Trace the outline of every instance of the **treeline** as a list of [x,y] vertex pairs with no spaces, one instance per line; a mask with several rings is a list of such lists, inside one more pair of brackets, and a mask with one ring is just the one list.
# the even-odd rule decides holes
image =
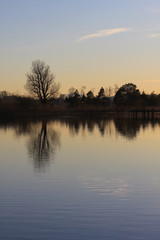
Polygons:
[[69,106],[80,106],[91,105],[98,106],[103,105],[101,106],[122,107],[153,107],[160,106],[160,94],[155,94],[153,91],[151,94],[147,94],[143,91],[144,92],[140,93],[139,89],[137,89],[136,85],[132,83],[128,83],[118,88],[117,85],[113,88],[109,87],[110,88],[105,89],[101,87],[97,95],[94,95],[93,91],[92,90],[88,91],[85,95],[85,92],[81,90],[81,94],[77,89],[73,91],[72,87],[69,92],[70,92],[68,96],[66,96],[65,101]]
[[79,90],[74,88],[70,88],[68,94],[62,94],[55,98],[50,98],[45,104],[40,101],[40,99],[27,96],[20,96],[22,95],[8,93],[7,91],[0,91],[0,111],[3,112],[25,111],[28,109],[33,111],[37,110],[41,111],[45,109],[46,113],[54,108],[58,109],[61,111],[67,109],[88,109],[92,108],[93,109],[107,108],[111,109],[124,108],[139,108],[152,107],[156,107],[160,106],[160,94],[155,94],[153,91],[151,94],[147,94],[143,91],[141,93],[133,83],[128,83],[118,88],[116,85],[114,89],[110,87],[107,89],[101,87],[97,94],[95,95],[93,90],[86,92],[86,88],[84,86]]

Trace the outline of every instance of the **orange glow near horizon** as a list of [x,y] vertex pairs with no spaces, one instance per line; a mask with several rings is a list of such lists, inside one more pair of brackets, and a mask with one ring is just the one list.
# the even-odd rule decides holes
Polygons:
[[[1,53],[0,65],[1,69],[0,75],[1,85],[0,91],[6,90],[7,91],[21,94],[25,94],[24,86],[26,81],[25,75],[29,72],[33,61],[37,59],[44,61],[48,65],[55,76],[55,81],[61,84],[60,92],[66,94],[69,88],[73,87],[80,90],[81,86],[86,86],[86,92],[95,88],[95,95],[101,87],[107,88],[112,87],[116,84],[120,87],[124,84],[129,83],[134,83],[140,91],[160,93],[159,47],[160,29],[159,25],[160,19],[159,11],[160,5],[157,1],[153,0],[149,7],[145,0],[128,2],[122,0],[115,8],[115,4],[107,0],[101,4],[95,0],[91,5],[89,0],[79,2],[63,1],[63,4],[58,1],[49,1],[47,5],[42,1],[35,0],[34,3],[30,0],[26,1],[27,2],[15,0],[14,3],[3,2],[1,8],[1,34],[2,38],[0,47]],[[32,4],[32,9],[29,5]]]

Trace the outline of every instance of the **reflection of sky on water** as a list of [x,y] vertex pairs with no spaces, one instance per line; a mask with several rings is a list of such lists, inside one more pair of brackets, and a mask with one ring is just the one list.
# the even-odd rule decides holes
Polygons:
[[80,176],[80,180],[84,188],[88,191],[88,190],[94,192],[99,195],[108,195],[106,196],[113,195],[111,196],[115,195],[116,196],[125,198],[126,194],[127,196],[128,189],[128,185],[126,180],[125,179],[115,178],[108,178],[108,176],[102,176],[100,172],[99,174],[98,172],[96,173],[91,173],[85,174]]
[[122,120],[92,119],[73,119],[69,118],[58,121],[47,121],[12,123],[0,124],[1,140],[0,150],[1,154],[0,161],[0,218],[1,222],[0,239],[23,239],[23,235],[32,237],[37,240],[51,239],[111,239],[115,240],[120,239],[158,239],[160,232],[159,228],[160,216],[160,172],[159,149],[160,130],[159,123],[137,121],[132,124],[131,120]]
[[[50,160],[55,158],[56,151],[59,146],[61,141],[60,136],[67,137],[68,133],[71,137],[76,139],[81,136],[89,141],[90,145],[93,143],[93,147],[96,148],[98,143],[94,141],[95,138],[101,141],[109,141],[106,146],[108,149],[108,144],[111,145],[111,137],[115,145],[113,137],[114,138],[122,137],[128,141],[128,143],[133,140],[135,141],[138,136],[147,129],[153,131],[160,126],[160,121],[147,121],[128,119],[114,119],[96,118],[98,119],[90,118],[71,118],[70,117],[57,120],[29,121],[25,120],[26,121],[12,122],[13,121],[5,122],[0,122],[0,131],[8,132],[11,134],[8,129],[12,129],[15,138],[21,139],[25,140],[29,158],[30,158],[35,169],[45,169],[45,167],[49,166]],[[76,154],[75,148],[71,146],[71,151]],[[120,143],[116,148],[117,152],[120,147]],[[79,150],[82,146],[82,143],[79,144]],[[125,155],[125,151],[123,151],[123,156]],[[144,145],[140,147],[144,148]],[[112,150],[110,148],[108,151]]]

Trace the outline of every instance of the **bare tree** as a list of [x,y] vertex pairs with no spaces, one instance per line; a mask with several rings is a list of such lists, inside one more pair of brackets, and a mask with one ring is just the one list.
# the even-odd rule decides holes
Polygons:
[[82,86],[80,90],[80,92],[81,96],[85,96],[85,94],[86,86]]
[[27,80],[25,87],[28,91],[30,93],[40,100],[42,104],[43,103],[46,103],[49,99],[53,98],[58,94],[60,86],[60,84],[54,82],[54,75],[50,72],[50,68],[49,66],[45,64],[45,62],[38,60],[36,60],[32,62],[32,66],[31,71],[30,73],[26,74]]
[[111,97],[113,92],[112,86],[111,88],[110,85],[108,90],[109,94],[109,97]]
[[69,92],[69,96],[71,97],[75,94],[73,93],[77,90],[73,87],[72,87],[67,91]]

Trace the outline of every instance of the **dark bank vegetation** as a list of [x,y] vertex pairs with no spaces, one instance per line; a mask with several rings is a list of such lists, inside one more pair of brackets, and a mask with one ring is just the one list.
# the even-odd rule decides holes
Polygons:
[[[30,72],[26,74],[26,81],[25,88],[29,94],[28,96],[23,96],[15,94],[8,93],[7,91],[0,91],[0,113],[1,117],[32,116],[54,116],[77,115],[108,114],[116,114],[120,115],[121,113],[128,112],[133,110],[146,109],[160,109],[160,94],[156,94],[153,92],[150,94],[146,94],[144,91],[140,92],[136,85],[132,83],[123,84],[119,89],[116,84],[114,88],[108,87],[101,87],[96,95],[93,89],[86,91],[86,86],[82,86],[79,90],[72,87],[69,89],[68,94],[59,94],[60,84],[55,82],[55,76],[50,72],[50,67],[43,62],[39,60],[34,60]],[[136,115],[137,118],[137,112]]]
[[70,89],[68,94],[62,94],[57,97],[51,97],[44,101],[37,97],[33,96],[23,96],[9,93],[5,91],[0,91],[0,109],[1,117],[27,116],[54,116],[77,115],[87,115],[102,114],[106,113],[114,115],[123,112],[132,110],[137,109],[160,109],[160,94],[155,94],[153,91],[151,94],[147,94],[144,92],[141,93],[134,84],[130,83],[121,86],[113,95],[113,89],[111,95],[107,94],[107,92],[102,86],[96,96],[92,90],[85,93],[84,89],[83,92],[73,88]]

